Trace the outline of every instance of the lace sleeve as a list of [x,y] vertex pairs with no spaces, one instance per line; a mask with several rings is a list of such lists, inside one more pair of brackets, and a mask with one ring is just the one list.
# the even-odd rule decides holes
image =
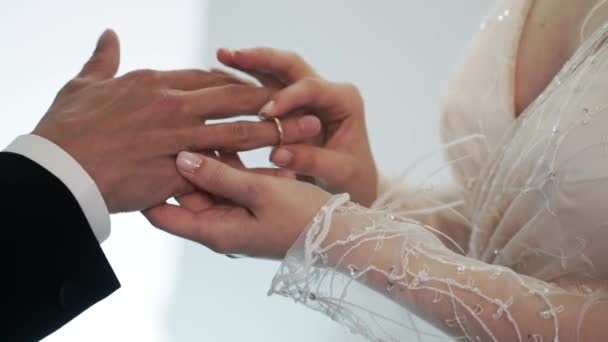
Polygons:
[[[418,194],[401,193],[370,209],[353,204],[346,195],[334,196],[321,210],[288,253],[272,283],[270,294],[278,293],[319,311],[373,341],[405,341],[414,333],[419,340],[446,339],[430,333],[419,324],[420,319],[433,325],[451,337],[475,341],[603,341],[608,335],[608,283],[607,279],[608,213],[605,200],[608,189],[608,46],[608,23],[584,43],[547,88],[504,133],[480,163],[466,172],[465,180],[473,179],[472,185],[464,183],[463,190],[470,230],[467,254],[454,251],[444,239],[455,220],[437,220],[439,211],[447,212],[458,207],[449,205],[434,208],[427,198],[417,199]],[[430,205],[431,211],[424,212],[425,205]]]
[[516,273],[508,268],[491,265],[457,254],[446,248],[430,229],[416,221],[361,207],[349,201],[348,195],[334,196],[320,212],[287,255],[272,283],[269,294],[278,293],[319,311],[373,341],[402,341],[413,332],[421,339],[438,337],[418,329],[410,315],[414,314],[454,337],[461,337],[473,341],[564,341],[587,340],[596,334],[608,333],[606,326],[602,320],[608,310],[605,297],[558,286]]
[[461,254],[467,254],[470,233],[468,215],[464,210],[464,202],[462,190],[456,185],[448,184],[429,189],[409,184],[403,184],[402,177],[395,177],[381,176],[379,182],[378,200],[374,203],[373,208],[382,208],[397,215],[410,217],[428,226],[434,227],[436,235],[446,246],[455,252]]

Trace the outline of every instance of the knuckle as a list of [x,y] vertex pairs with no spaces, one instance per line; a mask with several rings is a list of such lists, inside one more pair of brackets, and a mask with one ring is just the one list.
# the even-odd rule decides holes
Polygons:
[[241,84],[240,80],[236,76],[229,74],[214,74],[208,73],[204,71],[198,71],[200,72],[196,77],[197,79],[204,80],[204,84],[208,87],[217,86],[222,86],[236,84]]
[[86,63],[84,68],[87,69],[91,70],[92,69],[96,69],[100,66],[104,64],[104,62],[105,58],[101,55],[97,54],[94,54]]
[[270,100],[272,96],[276,93],[276,90],[248,85],[236,84],[231,84],[216,89],[212,95],[216,98],[216,102],[220,102],[220,97],[224,103],[221,107],[225,110],[230,107],[232,111],[236,111],[241,113],[258,110],[265,103]]
[[140,69],[128,73],[123,77],[131,82],[144,83],[148,83],[156,81],[160,78],[160,73],[157,71],[149,69]]
[[314,102],[317,102],[323,98],[326,92],[322,90],[323,86],[323,81],[317,78],[311,77],[306,77],[301,80],[302,87],[302,91],[308,98]]
[[322,84],[322,82],[319,78],[311,77],[306,77],[301,80],[301,81],[306,87],[313,90],[317,90],[321,88]]
[[210,131],[204,126],[200,127],[197,127],[193,129],[187,129],[181,130],[176,139],[177,145],[177,150],[184,150],[195,153],[199,152],[208,148],[209,133]]
[[260,55],[267,56],[275,54],[277,50],[269,46],[260,46],[249,51],[256,53]]
[[299,54],[293,51],[292,51],[288,50],[290,51],[285,51],[285,55],[288,60],[290,61],[290,65],[295,64],[300,64],[304,62],[304,61],[303,57]]
[[64,86],[61,90],[62,93],[74,93],[80,90],[85,87],[88,83],[88,81],[82,78],[77,77],[71,80],[67,83]]
[[249,142],[251,135],[251,131],[248,125],[244,122],[236,122],[229,125],[229,132],[230,136],[234,138],[237,143],[242,144]]
[[354,160],[350,160],[349,162],[345,163],[342,166],[340,171],[341,175],[339,182],[338,186],[343,186],[350,183],[355,180],[361,177],[355,165],[357,165]]
[[222,86],[229,85],[233,84],[246,85],[248,81],[240,78],[236,76],[229,75],[225,75],[223,76],[219,76],[213,79],[209,82],[209,86]]
[[186,77],[196,80],[198,80],[202,83],[199,84],[220,85],[228,82],[224,80],[229,76],[223,73],[214,73],[199,69],[190,69],[185,71]]
[[204,70],[198,69],[190,69],[185,71],[195,78],[207,78],[214,77],[217,76],[212,73]]
[[347,99],[352,106],[351,108],[360,108],[357,110],[350,114],[357,114],[355,113],[363,114],[363,111],[359,109],[364,108],[364,100],[360,92],[359,88],[355,85],[351,83],[336,83],[337,89],[337,94],[341,97]]
[[318,103],[324,104],[331,103],[335,101],[335,89],[330,82],[320,79],[316,78],[314,85],[311,86],[311,90],[312,96]]
[[219,99],[226,99],[221,101],[226,101],[226,104],[235,105],[242,102],[246,99],[246,94],[244,91],[244,86],[235,84],[228,84],[230,85],[225,85],[221,87],[214,90],[211,90],[213,93],[212,97]]
[[280,56],[281,50],[267,46],[262,46],[249,50],[250,54],[256,56],[263,64],[268,65],[273,65],[276,61],[279,56]]
[[284,69],[281,71],[290,77],[293,76],[294,71],[298,69],[301,65],[303,61],[301,57],[296,53],[292,51],[286,50],[287,51],[282,51],[276,55],[277,60],[276,61],[278,67],[279,65],[281,69]]
[[355,84],[351,83],[343,83],[339,85],[343,90],[344,94],[348,97],[353,99],[362,104],[363,100],[361,93],[359,89]]
[[184,98],[176,94],[171,93],[168,89],[161,89],[157,94],[157,100],[160,106],[164,109],[168,111],[175,112],[180,112],[184,110],[185,106],[185,102],[186,102]]
[[341,86],[347,94],[348,93],[352,95],[355,95],[360,97],[360,93],[359,89],[355,84],[347,82],[348,83],[342,83]]
[[228,85],[227,85],[222,88],[226,96],[231,97],[236,97],[242,94],[243,92],[243,85],[230,84]]

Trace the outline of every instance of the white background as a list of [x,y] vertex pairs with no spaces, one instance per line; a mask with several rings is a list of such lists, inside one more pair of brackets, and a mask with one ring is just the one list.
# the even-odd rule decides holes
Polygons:
[[[140,67],[161,69],[214,66],[214,50],[221,46],[234,48],[264,45],[293,49],[301,53],[327,78],[357,83],[365,96],[370,134],[377,162],[382,169],[392,171],[403,169],[418,156],[439,146],[438,132],[439,102],[449,71],[456,63],[489,4],[482,0],[405,0],[359,1],[337,0],[279,1],[223,0],[207,1],[185,0],[162,1],[158,0],[46,1],[23,0],[3,3],[0,7],[0,111],[0,146],[5,146],[17,135],[29,132],[47,109],[58,89],[76,73],[92,51],[97,37],[107,27],[115,28],[121,38],[123,55],[121,73]],[[264,296],[277,263],[246,260],[231,260],[213,254],[202,246],[180,240],[153,229],[138,213],[112,217],[113,233],[103,247],[123,285],[122,289],[89,310],[45,341],[277,341],[358,341],[325,317],[300,307],[283,298]],[[266,164],[266,155],[263,151],[248,155],[247,160],[255,164]],[[49,227],[31,227],[35,229],[53,229]]]

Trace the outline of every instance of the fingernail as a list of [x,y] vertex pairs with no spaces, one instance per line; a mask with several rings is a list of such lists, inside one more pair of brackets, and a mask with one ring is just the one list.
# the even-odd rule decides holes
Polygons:
[[190,172],[195,172],[200,166],[202,162],[202,156],[193,153],[187,152],[181,152],[178,156],[177,160],[177,164],[179,168],[185,171]]
[[317,135],[321,130],[321,122],[316,116],[308,115],[298,119],[297,123],[299,127],[302,132],[306,137],[313,136]]
[[269,102],[262,107],[259,114],[261,117],[266,118],[271,117],[275,115],[274,111],[275,109],[275,101],[273,100]]
[[293,157],[293,154],[289,151],[285,149],[277,149],[272,155],[271,159],[274,164],[281,166],[287,166],[291,161]]

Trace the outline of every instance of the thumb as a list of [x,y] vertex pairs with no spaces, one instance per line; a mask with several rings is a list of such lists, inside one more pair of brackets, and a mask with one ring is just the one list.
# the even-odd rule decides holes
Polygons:
[[118,37],[114,31],[108,29],[101,35],[97,43],[96,49],[91,57],[84,66],[78,76],[82,78],[91,78],[97,80],[103,80],[111,78],[117,73],[120,61],[120,47]]
[[263,192],[254,190],[266,185],[266,178],[263,176],[255,175],[229,166],[213,158],[206,157],[199,154],[187,152],[182,152],[178,155],[177,162],[178,169],[183,176],[201,190],[220,196],[241,205],[252,207],[256,206],[256,198],[260,198],[256,194]]
[[355,173],[353,160],[349,155],[325,148],[302,144],[295,144],[293,145],[287,145],[277,148],[271,153],[270,160],[277,165],[304,175],[316,177],[321,179],[331,187],[339,187],[351,179]]

